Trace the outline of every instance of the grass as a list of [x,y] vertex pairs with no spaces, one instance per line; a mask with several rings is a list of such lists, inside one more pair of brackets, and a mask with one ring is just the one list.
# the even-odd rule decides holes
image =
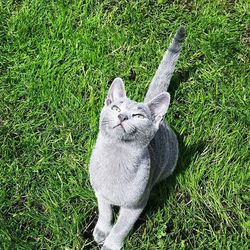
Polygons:
[[110,81],[116,76],[124,77],[129,98],[141,101],[165,50],[180,24],[185,24],[187,31],[187,37],[170,88],[172,102],[166,119],[179,135],[181,154],[177,169],[174,175],[155,189],[147,208],[126,243],[124,248],[129,250],[148,249],[249,249],[249,137],[249,6],[247,1],[141,1],[100,1],[90,0],[84,1],[6,0],[0,2],[0,52],[0,245],[0,249],[98,249],[92,240],[91,231],[97,216],[97,203],[88,177],[88,162],[98,131],[98,118]]

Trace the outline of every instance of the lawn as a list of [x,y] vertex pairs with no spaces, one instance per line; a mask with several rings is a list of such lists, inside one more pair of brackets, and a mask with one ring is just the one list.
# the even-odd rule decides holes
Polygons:
[[129,98],[142,102],[145,93],[164,52],[178,27],[182,24],[186,27],[187,37],[169,89],[172,99],[166,120],[178,135],[180,144],[180,157],[177,168],[172,177],[158,185],[153,191],[149,204],[125,244],[125,249],[131,250],[200,249],[249,249],[249,177],[249,124],[250,120],[249,107],[249,51],[250,11],[249,4],[245,0],[233,1],[170,1],[137,0],[130,1],[60,0],[1,0],[0,5],[0,237],[0,249],[98,249],[92,239],[92,230],[97,218],[97,203],[89,182],[88,167],[89,158],[98,133],[98,118],[110,83],[115,76],[124,78]]

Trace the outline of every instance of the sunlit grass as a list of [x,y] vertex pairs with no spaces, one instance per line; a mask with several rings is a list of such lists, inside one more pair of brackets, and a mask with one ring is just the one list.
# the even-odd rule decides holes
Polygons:
[[166,119],[178,134],[181,147],[181,155],[175,174],[156,188],[145,212],[137,224],[134,231],[126,242],[125,249],[133,250],[142,249],[250,249],[247,239],[249,227],[247,212],[249,201],[247,180],[249,176],[249,67],[249,42],[248,33],[249,7],[245,1],[179,1],[81,1],[12,0],[0,2],[0,152],[0,249],[97,249],[92,240],[91,231],[96,218],[97,208],[95,196],[90,186],[88,174],[88,160],[98,132],[98,117],[111,80],[116,76],[124,78],[129,98],[141,101],[165,50],[180,24],[186,25],[187,37],[170,88],[172,102]]

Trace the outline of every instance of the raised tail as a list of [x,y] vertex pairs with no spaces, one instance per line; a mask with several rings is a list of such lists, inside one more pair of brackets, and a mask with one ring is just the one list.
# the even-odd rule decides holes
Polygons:
[[147,102],[151,100],[159,94],[165,91],[167,91],[173,73],[182,47],[182,42],[184,41],[185,37],[185,29],[182,25],[177,31],[175,36],[172,42],[169,47],[165,53],[161,62],[150,85],[145,98],[144,101]]

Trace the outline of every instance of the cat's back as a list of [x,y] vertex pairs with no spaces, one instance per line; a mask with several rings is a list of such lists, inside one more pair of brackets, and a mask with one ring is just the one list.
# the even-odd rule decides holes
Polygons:
[[178,142],[177,137],[171,128],[166,124],[162,122],[155,136],[148,146],[149,150],[151,162],[151,178],[152,186],[161,180],[171,175],[174,170],[175,169],[178,157]]

